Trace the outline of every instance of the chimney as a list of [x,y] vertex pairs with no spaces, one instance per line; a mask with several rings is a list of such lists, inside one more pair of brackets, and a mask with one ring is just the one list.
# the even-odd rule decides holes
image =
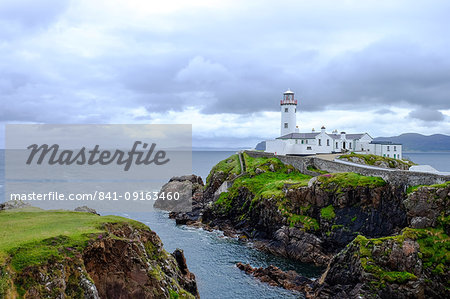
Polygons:
[[314,133],[315,133],[315,129],[313,127],[311,132]]
[[346,132],[341,132],[341,139],[345,139],[346,135]]
[[326,126],[322,126],[321,129],[321,133],[325,133],[326,128],[324,127]]
[[300,127],[296,126],[295,131],[295,133],[299,133],[299,128]]

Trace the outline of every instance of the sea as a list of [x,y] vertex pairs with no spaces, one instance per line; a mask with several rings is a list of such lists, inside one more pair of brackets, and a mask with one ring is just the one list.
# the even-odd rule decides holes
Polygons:
[[[159,235],[167,251],[172,252],[177,248],[183,249],[190,271],[195,273],[201,298],[302,298],[302,294],[265,284],[239,270],[235,265],[238,262],[248,263],[255,267],[265,267],[272,264],[284,270],[294,270],[309,278],[317,279],[323,269],[318,268],[308,264],[294,262],[286,259],[261,252],[253,248],[251,243],[245,243],[233,238],[226,237],[219,231],[211,232],[182,225],[176,225],[173,219],[169,219],[167,212],[158,211],[154,212],[115,213],[118,215],[138,220],[146,224]],[[199,175],[205,180],[211,169],[216,163],[235,153],[234,151],[194,151],[192,155],[193,166],[193,173]],[[405,157],[416,163],[429,165],[440,171],[450,172],[450,152],[444,153],[424,153],[403,153]],[[3,202],[4,176],[4,152],[0,150],[0,202]]]

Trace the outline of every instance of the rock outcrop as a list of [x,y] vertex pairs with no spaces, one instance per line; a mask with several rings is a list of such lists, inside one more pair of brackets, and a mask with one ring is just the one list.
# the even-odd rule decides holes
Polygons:
[[0,211],[5,210],[17,209],[30,207],[32,206],[28,203],[23,201],[17,200],[11,200],[0,204]]
[[101,215],[94,209],[90,208],[87,206],[82,206],[75,208],[74,211],[79,212],[85,212],[97,215]]
[[138,230],[130,226],[121,226],[107,225],[108,232],[119,239],[108,237],[95,240],[83,252],[82,259],[87,272],[94,282],[101,298],[169,298],[172,293],[178,293],[191,294],[198,297],[198,293],[195,281],[195,276],[187,270],[186,264],[182,251],[178,250],[172,255],[167,254],[163,249],[161,241],[154,231],[146,230]]
[[[238,264],[239,268],[273,285],[294,287],[293,281],[300,281],[294,288],[303,292],[310,298],[359,298],[357,296],[379,298],[409,298],[442,297],[448,287],[449,276],[448,245],[449,223],[448,225],[450,187],[449,183],[415,188],[414,192],[405,193],[406,186],[392,185],[377,177],[367,177],[353,173],[323,174],[312,179],[274,158],[252,158],[244,153],[245,173],[237,175],[235,158],[226,159],[213,168],[203,189],[201,208],[195,216],[186,221],[184,213],[171,213],[171,217],[177,219],[177,223],[201,225],[226,231],[228,235],[236,234],[252,241],[257,248],[295,260],[328,267],[321,278],[313,282],[292,273],[283,275],[277,268],[255,269],[248,265]],[[219,192],[225,183],[228,189]]]
[[[93,299],[100,298],[199,298],[196,282],[195,275],[188,270],[182,250],[177,249],[173,254],[168,254],[164,249],[161,241],[155,232],[136,222],[124,222],[107,222],[102,226],[103,233],[95,233],[91,234],[86,244],[76,248],[64,246],[69,237],[61,236],[53,237],[31,245],[26,245],[25,250],[33,250],[33,246],[44,246],[48,248],[35,257],[36,261],[25,259],[26,265],[18,264],[20,249],[11,253],[11,257],[6,259],[6,263],[0,266],[0,298],[89,298]],[[41,255],[57,249],[58,255],[50,256]]]
[[[409,226],[413,228],[419,228],[434,227],[438,224],[439,218],[449,214],[450,184],[439,186],[424,186],[418,187],[416,191],[410,193],[404,203],[404,205],[407,211],[408,221]],[[447,234],[450,234],[450,228],[448,226],[444,227]]]
[[194,175],[188,175],[184,176],[171,178],[169,182],[164,185],[160,190],[160,194],[172,194],[172,198],[176,192],[179,194],[179,198],[175,200],[175,199],[168,200],[167,198],[161,198],[155,201],[154,207],[160,209],[180,213],[186,213],[186,222],[191,218],[195,218],[203,207],[203,182],[201,177]]
[[272,286],[276,286],[284,288],[289,290],[293,290],[303,292],[309,292],[311,289],[312,281],[300,275],[294,271],[289,271],[285,272],[278,268],[272,265],[265,268],[254,268],[248,264],[239,263],[235,264],[238,268],[248,274],[253,276],[262,282],[267,283]]
[[438,248],[440,242],[447,242],[443,249],[448,246],[449,241],[447,236],[434,230],[419,231],[407,228],[401,234],[393,237],[374,239],[367,239],[360,235],[340,253],[333,258],[325,272],[314,287],[314,291],[310,293],[310,297],[327,298],[356,298],[357,296],[379,298],[442,298],[446,296],[446,289],[450,276],[446,259],[441,253],[436,252],[437,256],[430,256],[430,250],[437,246],[433,244],[426,245],[430,242],[437,243]]

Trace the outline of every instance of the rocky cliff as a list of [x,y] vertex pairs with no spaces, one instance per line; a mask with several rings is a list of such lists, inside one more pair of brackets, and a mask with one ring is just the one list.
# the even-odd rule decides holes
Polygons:
[[[26,233],[19,233],[15,236],[2,236],[0,278],[0,298],[7,298],[180,298],[192,298],[199,297],[194,274],[188,271],[182,250],[176,250],[172,255],[166,252],[159,237],[145,225],[120,217],[102,217],[87,213],[63,212],[15,212],[0,212],[0,222],[27,229],[32,232],[40,231],[38,236],[31,236]],[[47,235],[43,239],[39,235]],[[60,229],[52,225],[59,225]],[[71,231],[64,231],[70,227]]]
[[442,298],[447,297],[449,287],[450,275],[449,267],[450,263],[449,251],[450,247],[449,228],[450,206],[450,181],[444,184],[412,188],[403,203],[406,212],[408,225],[398,234],[381,238],[367,238],[359,234],[349,245],[332,259],[322,277],[314,283],[314,291],[309,293],[309,297],[332,298],[354,298],[358,296],[380,298]]
[[[237,157],[230,157],[214,167],[207,179],[201,198],[203,208],[190,213],[172,213],[171,217],[182,223],[202,225],[223,230],[230,235],[236,234],[252,240],[257,248],[296,260],[328,267],[321,279],[309,284],[302,283],[308,296],[343,298],[356,297],[360,294],[369,294],[374,297],[401,296],[402,291],[407,296],[420,298],[428,288],[438,288],[432,295],[437,296],[445,290],[448,273],[448,260],[430,261],[425,258],[432,246],[440,246],[444,256],[448,257],[448,210],[449,184],[411,189],[405,192],[405,186],[394,186],[377,177],[367,177],[352,173],[326,173],[314,178],[303,174],[273,158],[253,158],[243,153],[244,167],[241,171]],[[432,266],[442,270],[437,277],[429,273]],[[250,268],[245,267],[246,271],[253,273]],[[416,264],[427,265],[426,269]],[[289,275],[282,277],[296,277]]]

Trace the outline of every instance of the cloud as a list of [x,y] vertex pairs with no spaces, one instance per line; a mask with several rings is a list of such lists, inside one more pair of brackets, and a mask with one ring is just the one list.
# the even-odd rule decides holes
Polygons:
[[13,1],[4,1],[0,2],[0,37],[12,39],[25,35],[31,35],[39,30],[47,28],[50,24],[54,23],[57,19],[68,7],[70,0],[17,0]]
[[421,120],[427,122],[437,122],[442,121],[446,118],[445,117],[443,113],[437,110],[427,109],[425,109],[421,108],[423,109],[418,109],[410,112],[408,116],[412,118]]
[[[347,1],[338,4],[334,1],[285,1],[278,3],[271,1],[181,1],[169,2],[128,0],[106,1],[21,0],[0,2],[0,122],[75,123],[133,123],[165,121],[165,117],[175,122],[193,122],[196,118],[205,122],[193,134],[215,136],[221,129],[210,124],[237,123],[223,132],[222,140],[253,134],[251,138],[260,138],[256,131],[275,137],[279,129],[279,101],[287,88],[294,90],[299,101],[299,121],[304,128],[319,127],[332,119],[340,119],[340,123],[329,124],[340,130],[365,130],[377,133],[391,132],[392,125],[402,120],[400,129],[444,133],[450,133],[446,120],[438,111],[450,111],[450,57],[447,50],[450,46],[450,37],[446,31],[450,24],[446,13],[450,8],[449,1],[434,1],[433,5],[420,1],[400,1],[381,3],[377,1]],[[425,108],[432,111],[428,117],[417,113]],[[260,115],[274,113],[270,121]],[[424,118],[436,121],[424,123]]]
[[359,51],[346,53],[333,59],[327,66],[315,73],[313,77],[306,80],[307,96],[310,100],[306,108],[310,110],[318,110],[323,106],[343,107],[350,108],[350,106],[357,107],[377,106],[394,105],[401,106],[406,104],[432,107],[438,109],[447,109],[450,105],[448,98],[450,87],[450,57],[441,53],[437,54],[432,51],[426,51],[416,44],[405,41],[400,42],[396,40],[388,39],[373,44]]
[[200,87],[206,87],[206,86],[219,83],[225,80],[231,80],[231,75],[223,65],[209,61],[200,56],[197,56],[190,60],[187,66],[178,72],[175,78],[175,81],[194,84]]
[[395,114],[395,112],[391,110],[386,108],[382,108],[382,109],[375,111],[374,113],[383,115],[386,114]]

